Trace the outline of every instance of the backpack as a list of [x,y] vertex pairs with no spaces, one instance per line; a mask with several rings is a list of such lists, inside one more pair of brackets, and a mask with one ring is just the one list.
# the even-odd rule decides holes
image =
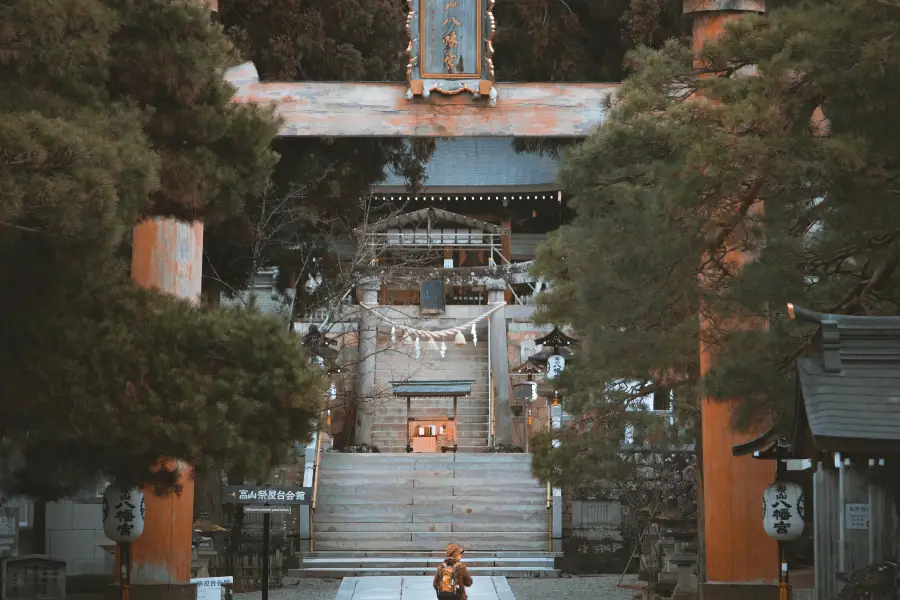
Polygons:
[[461,589],[458,583],[457,569],[456,566],[451,567],[443,563],[440,567],[441,569],[437,594],[437,600],[458,600],[461,596]]

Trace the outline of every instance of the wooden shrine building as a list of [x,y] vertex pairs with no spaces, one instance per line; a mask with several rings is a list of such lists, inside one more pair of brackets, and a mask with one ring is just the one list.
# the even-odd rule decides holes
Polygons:
[[790,318],[817,326],[811,354],[797,360],[797,392],[792,423],[779,425],[753,441],[733,448],[736,455],[752,455],[757,459],[779,461],[779,479],[790,478],[789,471],[813,473],[812,477],[800,477],[814,501],[806,519],[812,529],[814,544],[814,599],[831,600],[840,590],[847,575],[862,568],[897,560],[897,515],[895,503],[899,489],[897,470],[900,462],[900,317],[876,317],[821,314],[788,304]]

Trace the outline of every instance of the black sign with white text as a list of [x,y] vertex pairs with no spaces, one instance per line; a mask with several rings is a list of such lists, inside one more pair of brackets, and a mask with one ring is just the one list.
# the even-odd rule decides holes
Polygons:
[[312,497],[312,488],[291,488],[256,486],[225,486],[223,497],[224,503],[237,504],[270,505],[310,505]]

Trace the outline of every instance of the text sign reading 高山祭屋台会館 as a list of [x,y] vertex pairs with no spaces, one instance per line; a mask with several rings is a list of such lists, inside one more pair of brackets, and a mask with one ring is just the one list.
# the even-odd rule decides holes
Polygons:
[[289,488],[257,486],[224,486],[223,502],[233,504],[251,504],[258,505],[262,504],[277,505],[311,505],[312,488]]

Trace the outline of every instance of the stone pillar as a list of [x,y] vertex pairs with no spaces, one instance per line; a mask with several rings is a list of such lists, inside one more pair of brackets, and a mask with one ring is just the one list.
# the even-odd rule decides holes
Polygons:
[[[512,444],[512,417],[510,408],[511,398],[507,344],[507,328],[505,312],[505,308],[500,308],[489,317],[491,331],[489,340],[491,357],[490,365],[493,403],[494,435],[494,444]],[[497,280],[488,283],[488,303],[497,303],[505,301],[506,282]]]
[[[735,435],[732,425],[733,404],[725,399],[704,398],[701,405],[702,423],[703,535],[705,543],[705,574],[707,580],[702,595],[709,600],[776,597],[779,567],[776,543],[763,533],[758,509],[764,489],[775,479],[774,461],[759,461],[747,456],[734,458],[731,448],[748,437]],[[727,23],[751,13],[765,12],[765,0],[683,0],[684,13],[693,17],[693,49],[696,57],[706,43],[721,36]],[[701,335],[700,348],[701,373],[709,372],[715,358]],[[735,253],[732,259],[739,265],[748,262],[752,257]]]
[[[358,326],[357,391],[356,425],[354,438],[356,444],[373,444],[372,434],[375,408],[375,378],[377,343],[377,333],[378,317],[365,309],[360,309],[360,316]],[[369,278],[358,284],[361,291],[361,302],[367,306],[372,307],[377,306],[380,281],[376,278]]]

